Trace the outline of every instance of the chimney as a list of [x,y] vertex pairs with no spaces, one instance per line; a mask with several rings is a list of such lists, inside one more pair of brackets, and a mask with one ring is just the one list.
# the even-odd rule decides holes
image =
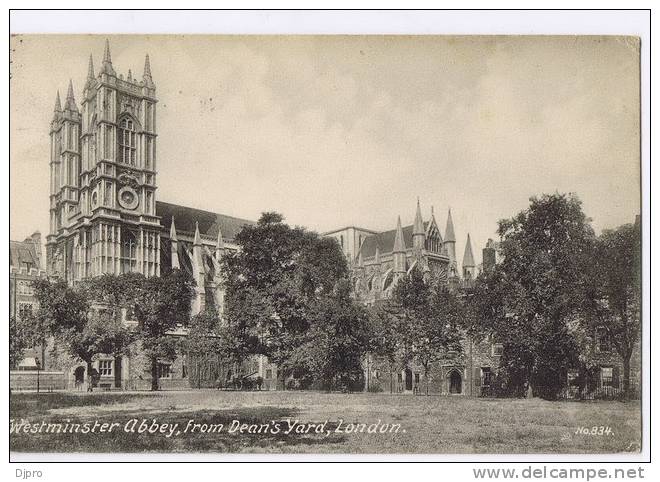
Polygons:
[[485,247],[482,251],[482,266],[484,272],[490,272],[495,267],[496,261],[496,246],[494,241],[489,238],[487,242]]
[[35,231],[30,237],[27,241],[31,241],[34,245],[35,249],[37,265],[37,269],[43,269],[42,260],[43,260],[42,251],[41,234],[39,231]]

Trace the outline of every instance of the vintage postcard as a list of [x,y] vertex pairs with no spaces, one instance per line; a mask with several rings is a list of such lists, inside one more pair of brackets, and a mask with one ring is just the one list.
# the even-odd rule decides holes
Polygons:
[[278,35],[16,35],[10,38],[10,449],[12,458],[119,455],[226,454],[639,454],[642,449],[642,368],[640,82],[640,39],[634,36]]

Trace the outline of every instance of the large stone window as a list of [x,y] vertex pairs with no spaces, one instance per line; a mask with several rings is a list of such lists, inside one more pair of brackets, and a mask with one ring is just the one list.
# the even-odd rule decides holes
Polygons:
[[136,161],[136,134],[134,121],[129,117],[124,117],[119,121],[118,140],[119,153],[118,151],[119,162],[131,165],[135,165]]

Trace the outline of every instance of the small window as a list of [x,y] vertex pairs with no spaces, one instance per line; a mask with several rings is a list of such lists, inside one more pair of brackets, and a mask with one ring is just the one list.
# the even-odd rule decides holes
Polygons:
[[112,360],[99,360],[98,367],[99,365],[99,375],[102,376],[112,376]]
[[266,379],[272,379],[272,369],[267,369],[266,372]]
[[415,384],[419,384],[420,380],[420,375],[419,373],[415,373],[414,376],[414,380]]
[[376,379],[380,379],[380,372],[381,371],[377,370],[375,372],[375,377]]
[[613,368],[611,367],[602,367],[601,370],[601,383],[603,387],[609,387],[613,386]]
[[611,351],[611,347],[610,338],[606,328],[604,327],[600,327],[596,329],[596,336],[598,351],[602,353],[606,353]]
[[158,364],[157,370],[158,378],[163,379],[168,379],[172,377],[171,364],[172,363],[162,363],[162,362]]
[[19,303],[18,308],[18,314],[20,319],[24,320],[32,315],[33,311],[33,307],[32,303]]
[[568,371],[567,376],[568,385],[571,386],[579,386],[579,372],[573,369]]
[[18,290],[19,294],[24,295],[33,295],[34,293],[32,286],[30,281],[19,281],[18,284]]
[[482,385],[485,386],[490,386],[492,381],[492,378],[493,374],[490,367],[483,367],[481,368],[482,376]]
[[503,344],[499,343],[494,343],[492,346],[492,356],[502,356],[503,352]]

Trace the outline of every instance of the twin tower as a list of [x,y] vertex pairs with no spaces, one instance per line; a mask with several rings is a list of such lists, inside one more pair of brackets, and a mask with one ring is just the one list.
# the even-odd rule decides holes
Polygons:
[[145,59],[142,79],[135,79],[129,69],[128,76],[118,75],[113,66],[109,45],[106,40],[102,63],[98,72],[90,55],[87,75],[79,105],[74,95],[73,82],[69,82],[68,92],[63,106],[57,93],[50,129],[50,227],[47,239],[47,272],[73,282],[104,273],[118,274],[132,272],[154,275],[160,274],[160,220],[156,213],[156,108],[157,100],[148,55]]

